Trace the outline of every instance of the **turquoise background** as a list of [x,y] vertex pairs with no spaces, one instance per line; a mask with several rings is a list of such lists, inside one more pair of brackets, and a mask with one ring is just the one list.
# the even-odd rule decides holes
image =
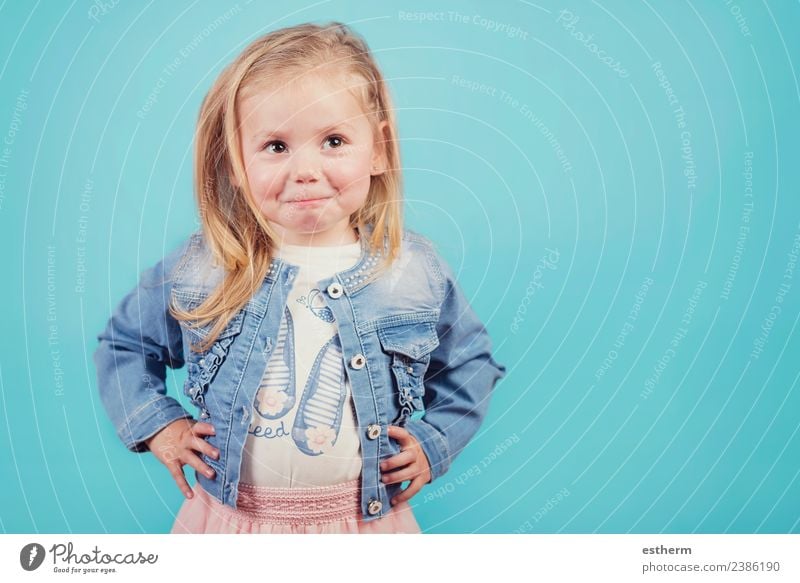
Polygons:
[[[3,288],[3,349],[0,355],[0,473],[3,477],[0,528],[3,532],[168,532],[183,496],[155,457],[126,452],[99,402],[91,353],[112,309],[145,270],[197,227],[191,179],[192,132],[201,100],[216,75],[252,39],[272,29],[306,21],[342,20],[366,37],[390,83],[399,117],[409,226],[436,240],[493,337],[498,359],[509,367],[479,433],[447,474],[411,499],[424,532],[659,533],[800,533],[800,404],[798,342],[800,275],[791,253],[800,249],[799,113],[800,7],[797,3],[608,1],[596,2],[320,2],[314,3],[220,2],[7,2],[0,4],[0,223],[7,276]],[[169,372],[170,393],[189,407],[180,390],[185,372]],[[664,75],[677,101],[670,103],[658,71]],[[438,12],[422,22],[408,13]],[[597,51],[620,64],[603,64]]]

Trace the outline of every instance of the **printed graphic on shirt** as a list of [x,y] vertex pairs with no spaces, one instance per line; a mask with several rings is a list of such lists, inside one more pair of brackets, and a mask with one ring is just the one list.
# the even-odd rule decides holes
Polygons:
[[313,314],[325,322],[331,323],[334,322],[334,317],[332,312],[329,307],[325,306],[323,298],[320,290],[315,288],[315,289],[310,290],[308,296],[300,296],[296,301],[301,304],[306,306]]
[[318,455],[327,451],[335,444],[341,424],[343,406],[345,401],[344,372],[342,362],[342,353],[338,335],[336,335],[323,346],[315,361],[302,396],[292,432],[292,436],[298,448],[308,455]]
[[[337,334],[323,345],[318,353],[308,377],[294,421],[291,435],[298,449],[307,455],[319,455],[330,450],[336,442],[341,426],[343,408],[346,398],[346,390],[341,347]],[[295,340],[291,316],[287,308],[282,321],[278,341],[268,364],[268,370],[256,396],[256,411],[263,419],[274,420],[282,418],[292,409],[295,403],[294,344]],[[250,425],[249,434],[268,439],[289,436],[284,419],[278,426]]]
[[295,386],[294,333],[292,318],[290,311],[286,307],[281,323],[277,342],[267,366],[269,372],[262,380],[257,396],[255,406],[259,415],[266,419],[277,419],[283,416],[295,405]]
[[284,246],[279,256],[299,269],[288,283],[285,307],[270,339],[263,339],[265,346],[271,345],[271,352],[266,352],[263,376],[257,383],[250,415],[248,433],[242,455],[240,483],[286,488],[337,484],[355,479],[361,475],[362,465],[361,446],[362,432],[359,426],[347,365],[333,305],[329,302],[324,281],[356,264],[361,256],[361,246],[357,243],[333,247]]

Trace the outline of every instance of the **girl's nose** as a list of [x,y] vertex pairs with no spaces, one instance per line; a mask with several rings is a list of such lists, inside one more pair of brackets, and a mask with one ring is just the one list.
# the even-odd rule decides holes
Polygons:
[[304,170],[299,170],[295,172],[294,178],[295,182],[302,183],[310,182],[314,182],[318,181],[319,177],[317,172],[310,169]]
[[319,180],[321,169],[319,158],[313,155],[305,155],[297,153],[293,162],[293,177],[296,182],[313,182]]

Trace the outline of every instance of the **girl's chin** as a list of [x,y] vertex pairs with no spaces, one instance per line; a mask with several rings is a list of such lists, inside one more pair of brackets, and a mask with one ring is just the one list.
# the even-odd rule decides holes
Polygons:
[[[332,222],[317,216],[306,217],[302,218],[296,216],[285,218],[277,223],[280,230],[289,233],[293,233],[305,235],[319,234],[327,231],[336,226],[337,222]],[[272,221],[274,225],[276,221]]]

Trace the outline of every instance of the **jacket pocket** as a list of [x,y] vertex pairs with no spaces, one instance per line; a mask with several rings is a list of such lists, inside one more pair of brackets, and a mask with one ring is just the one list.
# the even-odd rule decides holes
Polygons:
[[[210,414],[205,402],[205,397],[210,384],[215,377],[220,366],[227,356],[236,336],[242,332],[244,317],[244,310],[233,316],[208,350],[201,352],[188,351],[187,360],[187,378],[184,384],[184,392],[200,410],[200,419],[207,420]],[[191,345],[206,339],[214,323],[198,327],[181,322],[182,331]],[[184,309],[193,309],[199,305],[205,300],[206,296],[195,292],[182,292],[173,290],[173,294],[177,303]]]
[[396,425],[403,425],[414,411],[421,411],[424,407],[423,399],[424,393],[424,376],[429,364],[432,351],[440,345],[436,329],[436,321],[431,319],[412,322],[379,326],[377,330],[379,339],[384,351],[390,356],[395,393],[398,400],[399,413],[392,423]]

